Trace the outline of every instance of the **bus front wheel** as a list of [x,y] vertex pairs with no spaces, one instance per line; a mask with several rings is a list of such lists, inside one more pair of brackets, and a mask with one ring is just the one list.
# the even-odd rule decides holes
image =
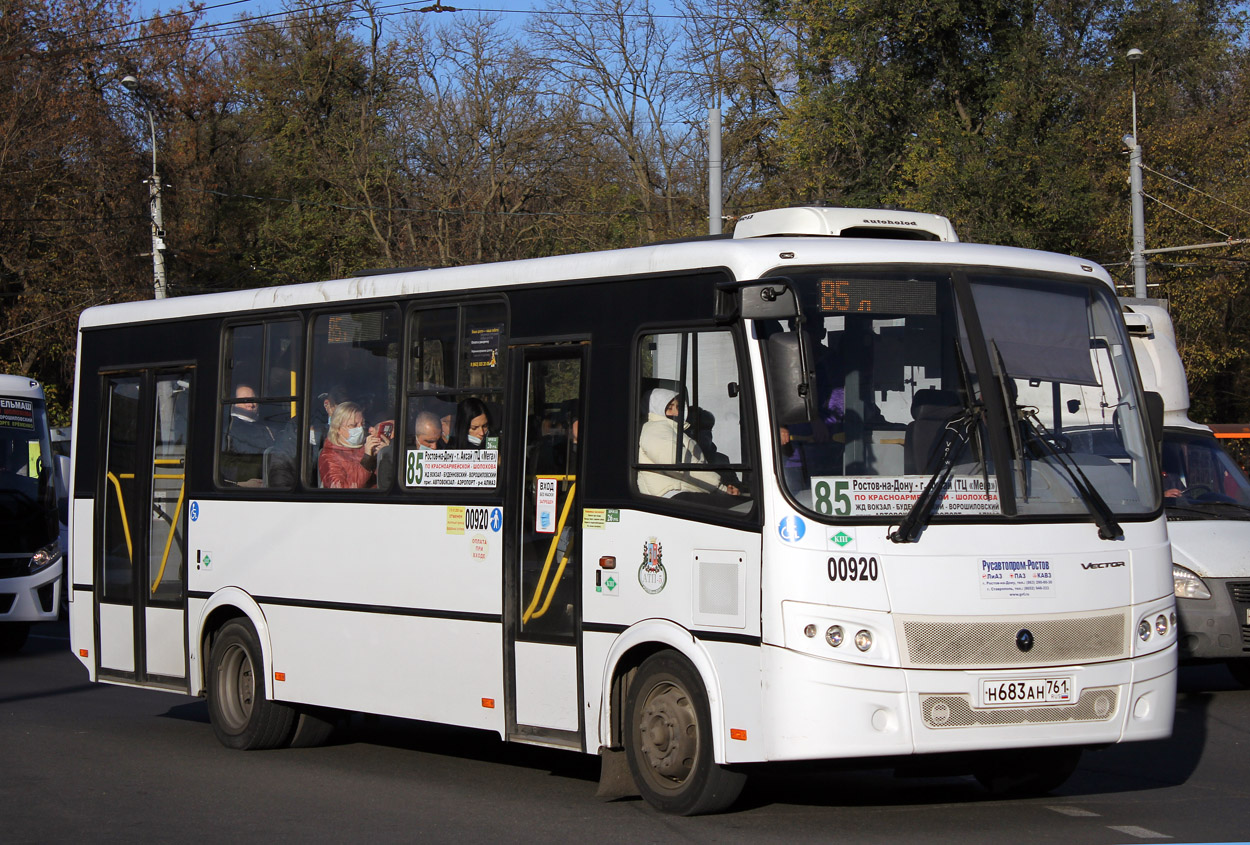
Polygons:
[[258,638],[250,624],[237,620],[226,623],[213,642],[210,661],[208,692],[210,719],[217,738],[228,747],[241,750],[252,750],[274,748],[285,744],[293,733],[295,713],[291,707],[268,700],[265,693],[265,676]]
[[716,764],[713,757],[710,710],[706,693],[698,673],[686,659],[675,652],[664,651],[647,658],[640,666],[631,685],[626,705],[624,742],[630,771],[643,798],[659,811],[683,815],[695,815],[721,811],[731,805],[743,788],[745,775]]

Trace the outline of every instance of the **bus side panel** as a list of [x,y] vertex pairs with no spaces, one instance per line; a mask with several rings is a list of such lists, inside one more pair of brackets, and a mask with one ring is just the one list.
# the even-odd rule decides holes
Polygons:
[[[759,725],[760,537],[756,532],[705,524],[695,520],[622,509],[619,521],[583,531],[584,559],[588,570],[583,581],[583,616],[585,625],[628,628],[637,620],[666,621],[700,639],[688,647],[704,649],[712,661],[712,677],[706,679],[711,705],[721,708],[712,721],[725,727],[716,737],[717,758],[733,762],[760,759],[752,744],[751,735]],[[604,690],[610,688],[611,665],[604,665],[615,642],[596,635],[586,635],[584,663],[584,689],[589,727],[600,712]],[[605,557],[615,558],[615,569],[601,569],[595,564]],[[747,739],[729,742],[729,728],[744,731]],[[593,732],[587,746],[595,746]]]
[[[464,527],[463,507],[332,501],[268,502],[198,500],[198,515],[189,532],[190,582],[193,594],[204,595],[237,585],[258,603],[269,624],[273,657],[270,671],[283,673],[286,679],[273,685],[277,699],[502,730],[501,577],[502,543],[497,520],[468,520],[488,527],[478,530]],[[481,703],[484,698],[499,703],[493,710]]]

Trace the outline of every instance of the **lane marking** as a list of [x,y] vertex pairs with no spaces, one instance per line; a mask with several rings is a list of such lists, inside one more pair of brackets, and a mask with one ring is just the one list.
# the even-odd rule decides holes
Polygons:
[[1048,809],[1061,814],[1072,817],[1099,817],[1100,814],[1079,807],[1071,806],[1058,805],[1046,807]]
[[1125,825],[1121,826],[1107,826],[1112,830],[1139,838],[1144,839],[1168,839],[1173,838],[1168,835],[1142,827],[1133,825]]

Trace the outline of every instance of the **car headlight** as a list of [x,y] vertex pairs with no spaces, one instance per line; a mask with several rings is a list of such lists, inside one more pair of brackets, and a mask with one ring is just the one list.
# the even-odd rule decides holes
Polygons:
[[1177,564],[1173,564],[1174,593],[1175,597],[1191,599],[1211,599],[1211,593],[1201,578],[1191,571]]
[[61,556],[62,552],[58,540],[40,549],[32,556],[29,566],[29,574],[34,574],[47,568],[57,561]]

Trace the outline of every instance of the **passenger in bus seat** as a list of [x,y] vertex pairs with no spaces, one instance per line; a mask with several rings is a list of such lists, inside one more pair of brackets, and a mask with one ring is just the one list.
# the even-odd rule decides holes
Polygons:
[[454,432],[451,447],[458,449],[485,449],[485,439],[489,436],[492,425],[488,409],[483,401],[475,397],[469,397],[462,400],[457,407]]
[[367,435],[362,410],[354,402],[341,402],[336,407],[330,418],[326,441],[318,460],[319,477],[322,487],[333,488],[358,489],[377,486],[377,452],[391,441],[373,427]]
[[[666,388],[654,388],[648,398],[648,415],[640,434],[638,462],[642,464],[707,464],[700,446],[680,430],[678,421],[681,417],[681,401],[676,392]],[[709,470],[664,471],[639,471],[637,475],[638,490],[646,495],[667,498],[688,494],[741,496],[741,491],[735,484],[725,484],[717,473]]]
[[230,408],[221,463],[223,479],[242,486],[261,486],[263,482],[262,454],[276,443],[275,433],[259,417],[259,405],[255,402],[256,392],[250,384],[240,384],[235,389],[234,396],[236,400],[254,400],[235,402]]

